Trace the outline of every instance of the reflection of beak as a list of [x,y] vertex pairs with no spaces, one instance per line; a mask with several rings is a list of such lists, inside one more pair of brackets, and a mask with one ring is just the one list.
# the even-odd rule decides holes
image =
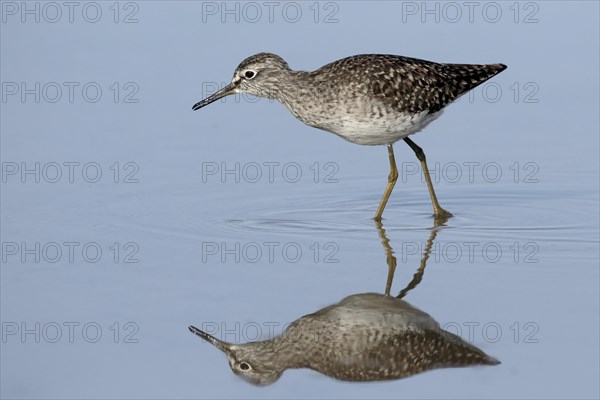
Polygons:
[[197,110],[201,108],[230,94],[234,94],[237,84],[232,82],[221,89],[212,95],[205,99],[195,104],[192,109]]
[[232,345],[228,343],[224,342],[205,332],[193,326],[188,326],[189,330],[206,341],[210,343],[220,350],[228,354],[231,350]]

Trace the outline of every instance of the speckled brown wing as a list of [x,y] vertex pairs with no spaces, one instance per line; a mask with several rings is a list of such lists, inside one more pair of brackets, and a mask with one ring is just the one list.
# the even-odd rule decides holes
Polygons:
[[362,352],[339,357],[343,362],[335,368],[322,372],[338,379],[353,381],[366,381],[385,380],[402,378],[433,369],[453,367],[463,367],[479,365],[496,365],[501,362],[489,356],[479,349],[448,332],[425,330],[421,332],[413,332],[409,331],[400,335],[384,338],[378,343],[374,343],[369,349]]
[[500,64],[479,65],[473,64],[444,64],[412,58],[392,55],[358,55],[336,61],[323,67],[315,72],[319,72],[323,78],[330,79],[331,75],[346,75],[347,79],[361,82],[361,89],[371,98],[378,99],[389,108],[415,114],[425,111],[432,113],[437,112],[461,95],[506,69],[506,65]]

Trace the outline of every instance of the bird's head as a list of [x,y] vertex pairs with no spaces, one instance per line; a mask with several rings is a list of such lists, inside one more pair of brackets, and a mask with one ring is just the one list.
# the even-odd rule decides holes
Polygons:
[[280,57],[271,53],[258,53],[242,61],[236,69],[233,75],[231,83],[227,85],[207,98],[197,103],[193,106],[193,110],[197,110],[213,102],[231,94],[242,93],[246,93],[260,97],[275,98],[279,85],[284,79],[284,75],[290,72],[288,64]]
[[261,346],[261,342],[255,342],[243,344],[233,344],[222,341],[209,334],[191,325],[188,329],[226,354],[230,368],[234,373],[250,383],[256,385],[265,386],[273,383],[280,378],[285,369],[277,365],[273,360],[274,353],[270,350]]

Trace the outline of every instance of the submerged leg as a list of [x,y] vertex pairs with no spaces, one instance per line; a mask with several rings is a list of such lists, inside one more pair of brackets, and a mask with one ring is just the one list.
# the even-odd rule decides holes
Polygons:
[[398,177],[398,173],[397,169],[394,155],[393,148],[391,144],[387,145],[390,164],[390,172],[388,178],[388,182],[385,190],[377,210],[377,212],[374,218],[377,221],[381,221],[382,214]]
[[421,163],[421,165],[425,178],[427,184],[433,207],[434,211],[434,215],[436,218],[445,217],[449,217],[453,215],[441,207],[437,199],[432,183],[428,169],[425,155],[422,149],[417,145],[409,138],[404,138],[404,140],[411,148],[415,152],[416,156]]

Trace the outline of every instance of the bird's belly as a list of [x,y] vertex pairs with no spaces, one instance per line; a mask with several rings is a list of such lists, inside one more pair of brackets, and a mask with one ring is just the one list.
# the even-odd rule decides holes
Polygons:
[[431,122],[440,116],[442,112],[441,110],[435,113],[431,113],[425,111],[418,114],[402,113],[395,113],[394,115],[376,116],[366,116],[362,117],[349,115],[325,121],[316,127],[333,133],[353,143],[364,145],[382,145],[391,144],[423,129]]

